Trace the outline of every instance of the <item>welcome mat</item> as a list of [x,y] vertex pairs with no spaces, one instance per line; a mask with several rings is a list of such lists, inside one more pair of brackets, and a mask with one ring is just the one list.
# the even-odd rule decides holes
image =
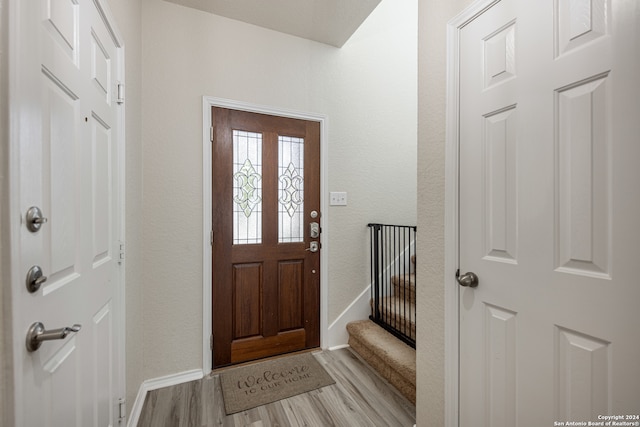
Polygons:
[[260,406],[336,383],[331,377],[309,352],[299,355],[289,356],[231,369],[221,372],[220,377],[224,399],[225,409],[227,415]]

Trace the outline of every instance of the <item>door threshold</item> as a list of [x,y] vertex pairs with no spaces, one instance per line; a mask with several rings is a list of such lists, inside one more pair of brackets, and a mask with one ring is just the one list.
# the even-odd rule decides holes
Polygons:
[[251,365],[262,362],[267,361],[274,360],[286,357],[307,353],[312,353],[322,351],[321,347],[312,347],[314,348],[305,349],[288,353],[272,356],[239,363],[225,366],[213,369],[210,375],[211,376],[215,375],[227,370],[239,367]]

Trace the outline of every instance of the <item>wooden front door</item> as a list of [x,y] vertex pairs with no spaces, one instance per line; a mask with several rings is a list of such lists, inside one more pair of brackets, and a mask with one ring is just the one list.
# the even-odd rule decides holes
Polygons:
[[213,365],[217,367],[319,346],[320,220],[320,124],[315,122],[212,107],[213,137],[212,161],[213,239],[212,281],[214,346]]

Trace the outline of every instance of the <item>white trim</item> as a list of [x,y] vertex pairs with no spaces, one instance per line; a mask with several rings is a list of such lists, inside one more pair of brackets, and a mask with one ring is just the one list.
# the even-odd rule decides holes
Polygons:
[[168,387],[204,378],[203,372],[199,368],[194,370],[186,371],[181,373],[173,374],[157,378],[144,381],[140,386],[129,417],[127,424],[128,427],[133,427],[137,426],[143,407],[146,396],[148,392],[154,390],[165,387]]
[[20,199],[20,184],[19,127],[20,111],[19,106],[15,101],[20,98],[16,85],[20,53],[19,44],[21,26],[19,10],[23,7],[18,0],[8,0],[3,2],[0,13],[2,38],[2,49],[6,49],[0,72],[6,72],[3,77],[4,93],[5,110],[0,111],[7,126],[0,138],[0,143],[4,144],[7,137],[2,167],[8,166],[0,192],[4,206],[0,215],[7,213],[7,217],[2,218],[0,241],[3,258],[1,266],[9,268],[0,274],[3,289],[2,302],[2,320],[9,337],[4,339],[3,369],[11,369],[11,371],[0,374],[0,380],[7,378],[4,398],[9,400],[1,406],[7,412],[0,416],[0,424],[5,422],[9,425],[22,425],[22,414],[17,409],[23,393],[22,378],[23,362],[20,351],[14,345],[16,341],[14,323],[17,318],[18,288],[13,285],[21,282],[19,256],[21,252],[20,228],[21,224]]
[[444,359],[445,387],[444,393],[445,411],[445,426],[459,426],[458,412],[459,400],[459,311],[458,301],[459,295],[459,288],[457,284],[450,280],[458,267],[458,199],[459,195],[458,180],[458,79],[459,74],[457,57],[459,52],[458,39],[458,28],[449,23],[447,30],[447,119],[446,142],[445,185],[445,259],[444,265],[445,305],[445,355]]
[[459,95],[459,71],[460,53],[459,46],[460,30],[500,0],[477,0],[447,24],[447,103],[446,151],[445,172],[445,332],[445,426],[457,427],[459,423],[459,287],[455,279],[455,273],[459,265]]
[[[126,386],[127,382],[126,375],[126,261],[122,260],[119,270],[118,283],[116,291],[117,310],[114,325],[118,351],[114,356],[118,361],[119,372],[116,373],[118,384],[118,395],[114,398],[126,399]],[[118,194],[120,207],[119,220],[118,241],[126,246],[126,146],[126,104],[116,104],[118,121],[118,132],[117,136],[118,152]],[[118,66],[116,79],[118,83],[125,84],[126,77],[125,50],[124,42],[108,4],[102,0],[93,0],[107,27],[117,48]]]
[[9,273],[12,280],[5,285],[5,293],[4,298],[11,297],[10,313],[12,342],[11,351],[13,395],[11,413],[7,414],[9,418],[13,417],[14,425],[19,426],[23,425],[23,372],[24,362],[22,356],[22,349],[15,345],[21,337],[16,337],[15,323],[19,321],[19,314],[16,308],[20,306],[20,290],[16,284],[21,283],[20,276],[20,254],[22,254],[20,229],[22,219],[20,198],[21,194],[20,181],[20,132],[21,106],[19,102],[23,90],[20,84],[20,65],[24,62],[20,59],[21,35],[23,25],[21,17],[24,12],[26,5],[18,0],[9,0],[5,5],[8,9],[8,33],[6,33],[8,49],[7,55],[8,69],[8,102],[7,106],[9,117],[8,145],[9,169],[8,174],[9,227],[10,231],[9,245],[4,248],[9,252],[11,267]]
[[327,349],[334,350],[348,346],[348,333],[346,327],[347,324],[353,321],[367,319],[371,312],[369,301],[370,301],[370,284],[362,291],[356,299],[352,301],[349,305],[328,328]]
[[319,122],[320,126],[320,169],[321,173],[320,194],[322,234],[322,252],[320,270],[321,275],[320,292],[320,344],[322,349],[327,348],[328,336],[328,279],[329,223],[328,199],[325,195],[328,183],[328,160],[327,117],[319,114],[302,112],[208,96],[203,96],[203,196],[203,237],[203,348],[202,357],[204,375],[210,373],[212,369],[212,354],[209,344],[209,340],[212,333],[211,279],[212,275],[211,265],[212,249],[210,242],[210,230],[212,230],[212,195],[211,178],[212,174],[210,130],[211,126],[211,107],[219,107]]
[[210,241],[210,233],[213,227],[212,220],[211,198],[212,190],[211,175],[212,177],[212,167],[211,163],[212,151],[210,136],[210,129],[212,125],[211,118],[211,107],[215,104],[205,96],[203,99],[203,138],[202,175],[203,189],[202,199],[203,201],[203,226],[202,230],[203,258],[203,299],[202,303],[203,323],[202,354],[203,372],[206,374],[212,370],[213,363],[212,352],[210,348],[210,338],[212,334],[212,283],[211,279],[212,275],[212,268],[211,264],[212,254],[212,247]]
[[[115,298],[117,302],[116,314],[114,325],[118,351],[114,356],[118,361],[119,372],[115,373],[118,379],[117,398],[126,399],[126,261],[123,261],[119,268],[118,281]],[[118,149],[118,193],[120,209],[119,218],[118,241],[126,246],[126,132],[126,104],[116,104],[118,125],[117,139]],[[118,66],[116,79],[117,83],[125,84],[126,73],[124,40],[118,27],[110,7],[106,0],[93,0],[96,9],[104,23],[117,49]]]
[[348,344],[340,344],[342,345],[338,345],[331,347],[328,348],[329,351],[334,351],[339,350],[344,348],[348,348],[351,346]]
[[[116,336],[118,352],[115,356],[118,360],[118,366],[120,371],[117,375],[120,387],[120,399],[126,398],[126,293],[126,261],[122,259],[119,271],[119,282],[116,291],[116,295],[118,307],[118,311],[114,326],[116,331]],[[118,174],[119,186],[118,190],[120,201],[120,217],[119,242],[124,245],[126,251],[126,146],[126,108],[125,104],[116,104],[119,111],[118,148],[119,157],[118,162],[119,169]],[[125,81],[125,49],[122,44],[118,49],[119,62],[118,79],[123,85]]]

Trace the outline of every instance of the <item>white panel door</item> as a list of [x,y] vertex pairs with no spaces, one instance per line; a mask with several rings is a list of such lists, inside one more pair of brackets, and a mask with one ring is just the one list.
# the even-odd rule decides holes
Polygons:
[[498,0],[460,29],[459,38],[459,147],[460,151],[459,262],[461,273],[474,272],[480,278],[478,287],[460,287],[460,425],[477,427],[550,426],[569,421],[598,422],[601,415],[640,415],[640,336],[637,317],[640,292],[637,269],[640,264],[640,192],[640,141],[640,38],[640,2],[621,0]]
[[[117,102],[117,84],[122,72],[120,48],[100,2],[89,0],[31,0],[12,2],[19,20],[14,24],[18,51],[12,58],[15,72],[12,76],[13,108],[19,119],[15,136],[19,141],[19,170],[21,219],[19,256],[15,264],[25,277],[32,266],[40,266],[46,279],[37,290],[29,291],[25,282],[14,284],[14,352],[16,359],[16,415],[19,425],[61,427],[112,426],[120,423],[118,400],[124,393],[122,357],[124,340],[118,332],[123,323],[120,253],[123,205],[120,190],[120,139],[121,107]],[[60,339],[44,341],[36,351],[27,350],[25,338],[33,322],[42,322],[46,331],[81,324],[80,331]],[[36,231],[30,231],[26,211],[33,206],[39,207],[48,220]]]

